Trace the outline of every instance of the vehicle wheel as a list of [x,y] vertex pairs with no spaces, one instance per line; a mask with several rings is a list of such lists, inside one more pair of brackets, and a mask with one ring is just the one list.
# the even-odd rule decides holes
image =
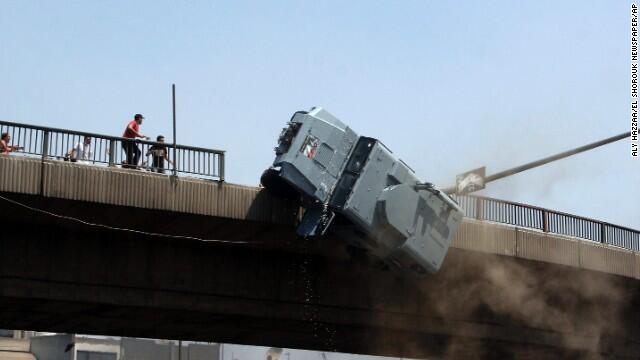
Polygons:
[[268,192],[277,197],[296,200],[300,198],[300,195],[293,187],[280,177],[278,169],[270,168],[263,172],[260,181],[263,187],[265,187]]

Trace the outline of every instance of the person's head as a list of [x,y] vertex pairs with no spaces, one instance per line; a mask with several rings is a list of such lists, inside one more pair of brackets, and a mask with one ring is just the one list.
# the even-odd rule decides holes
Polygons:
[[162,135],[158,135],[157,138],[157,142],[163,142],[165,141],[165,137]]
[[90,136],[85,136],[84,139],[84,144],[90,144],[92,139]]
[[5,142],[10,140],[10,136],[8,132],[6,132],[1,134],[1,140],[5,141]]
[[138,124],[142,124],[143,119],[144,119],[143,115],[139,114],[135,114],[134,119]]

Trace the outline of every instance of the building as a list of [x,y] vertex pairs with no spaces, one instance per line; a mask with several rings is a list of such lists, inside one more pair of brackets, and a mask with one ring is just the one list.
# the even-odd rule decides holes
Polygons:
[[111,337],[104,337],[64,334],[39,333],[31,331],[0,330],[0,359],[5,360],[220,360],[221,347],[217,344],[193,342],[183,342],[180,346],[178,341]]

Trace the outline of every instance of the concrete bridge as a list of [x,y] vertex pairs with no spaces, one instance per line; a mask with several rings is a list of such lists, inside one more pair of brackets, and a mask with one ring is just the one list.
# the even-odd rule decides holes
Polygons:
[[[0,158],[0,217],[2,221],[0,253],[0,328],[212,341],[395,356],[441,358],[637,358],[640,353],[639,297],[640,254],[628,249],[519,226],[466,218],[440,273],[423,278],[408,277],[379,267],[372,258],[348,252],[338,238],[304,240],[295,238],[296,205],[268,196],[261,189],[214,181],[162,175],[124,169],[73,164],[59,161],[4,156]],[[633,230],[620,228],[635,239]]]

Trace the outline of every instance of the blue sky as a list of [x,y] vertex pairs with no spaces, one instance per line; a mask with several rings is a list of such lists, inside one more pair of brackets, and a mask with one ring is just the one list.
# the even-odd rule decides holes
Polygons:
[[[178,143],[227,150],[227,175],[230,182],[257,185],[261,171],[271,163],[277,134],[294,111],[321,105],[361,134],[379,138],[426,180],[443,187],[453,184],[456,174],[485,164],[489,174],[580,145],[629,130],[629,1],[467,1],[453,2],[419,1],[273,1],[269,2],[157,1],[37,1],[1,0],[0,23],[0,119],[118,135],[135,112],[147,116],[141,131],[151,137],[161,133],[171,140],[171,83],[178,84]],[[640,229],[640,160],[630,158],[628,140],[490,184],[485,195],[552,208]]]

